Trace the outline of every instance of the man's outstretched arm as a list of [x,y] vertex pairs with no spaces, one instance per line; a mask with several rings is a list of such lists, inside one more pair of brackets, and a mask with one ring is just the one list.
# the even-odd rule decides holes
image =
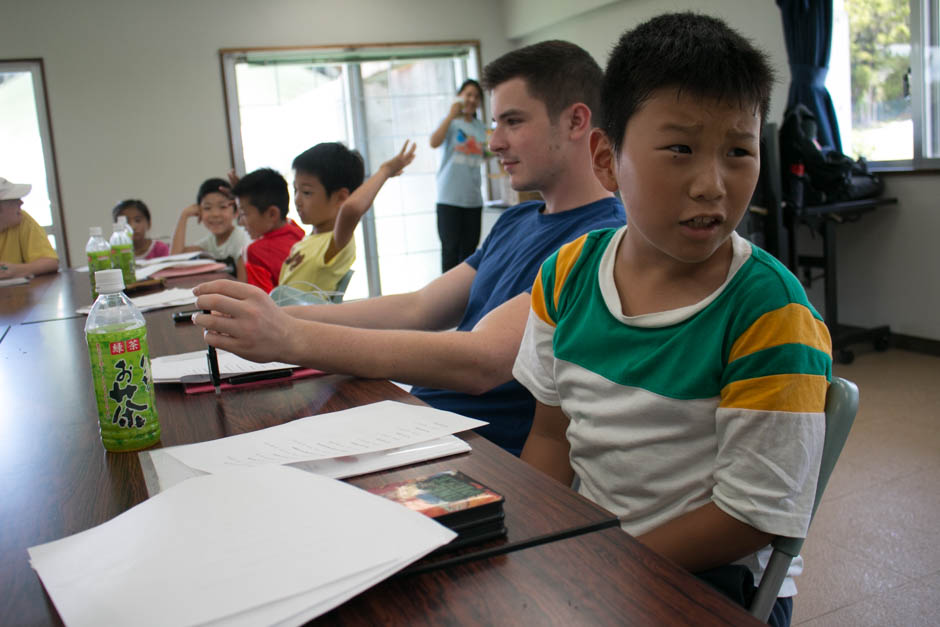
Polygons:
[[[436,307],[419,301],[429,295],[419,292],[399,297],[393,296],[335,306],[319,306],[290,311],[280,309],[261,291],[251,286],[228,281],[205,283],[196,288],[198,308],[213,310],[217,315],[196,315],[195,322],[208,330],[206,339],[209,344],[257,361],[275,360],[302,365],[330,372],[348,374],[369,378],[389,378],[401,382],[478,394],[510,380],[512,367],[524,331],[529,305],[529,294],[522,294],[490,312],[470,332],[414,330],[448,328],[456,324],[452,302],[445,302]],[[328,321],[304,320],[289,314],[321,315]],[[374,328],[359,328],[338,323],[344,311],[347,315],[343,323]],[[389,329],[396,322],[405,329]]]

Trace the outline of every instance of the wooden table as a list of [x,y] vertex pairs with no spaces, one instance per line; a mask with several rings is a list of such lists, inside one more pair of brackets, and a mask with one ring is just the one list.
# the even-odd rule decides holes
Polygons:
[[[100,444],[88,359],[83,337],[84,318],[65,318],[32,324],[13,324],[0,344],[0,562],[0,625],[55,624],[61,621],[28,562],[27,548],[85,530],[108,520],[148,498],[137,454],[107,454]],[[386,581],[320,619],[324,624],[507,623],[581,622],[659,624],[685,618],[697,624],[747,624],[747,614],[615,528],[425,573]],[[157,404],[164,446],[203,441],[276,425],[301,417],[388,399],[414,403],[421,402],[389,382],[330,375],[239,391],[226,391],[219,399],[213,394],[185,395],[179,386],[158,385]],[[367,487],[454,467],[504,493],[508,538],[485,546],[521,542],[607,521],[609,513],[470,432],[471,453],[354,479],[352,483]],[[200,330],[190,324],[174,324],[169,316],[176,308],[145,313],[152,357],[204,348]]]

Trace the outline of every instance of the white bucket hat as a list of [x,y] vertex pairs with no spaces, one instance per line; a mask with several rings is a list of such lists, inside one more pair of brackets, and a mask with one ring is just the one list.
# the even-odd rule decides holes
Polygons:
[[31,184],[19,184],[13,183],[2,177],[0,177],[0,200],[8,200],[21,199],[31,191]]

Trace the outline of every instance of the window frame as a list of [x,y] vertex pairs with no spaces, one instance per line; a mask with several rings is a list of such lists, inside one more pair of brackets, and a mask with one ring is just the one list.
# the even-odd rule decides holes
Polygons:
[[[451,40],[447,41],[371,43],[295,46],[226,48],[219,50],[226,114],[226,120],[232,166],[240,175],[245,173],[244,150],[240,131],[241,127],[235,66],[237,62],[253,55],[276,57],[283,55],[285,60],[296,60],[306,54],[316,58],[317,63],[329,60],[350,64],[345,70],[347,104],[349,108],[348,135],[351,139],[351,147],[359,151],[366,163],[366,177],[371,175],[368,137],[363,132],[365,116],[361,63],[365,61],[387,60],[393,61],[426,52],[466,49],[467,59],[454,61],[462,64],[462,71],[454,73],[464,77],[481,75],[481,53],[479,40]],[[369,211],[362,217],[363,254],[366,267],[369,297],[381,296],[382,292],[380,277],[378,246],[374,211]],[[488,197],[493,193],[488,178],[485,182]],[[475,72],[467,71],[471,65]],[[374,54],[382,58],[373,58]]]
[[0,71],[19,72],[29,72],[32,76],[34,102],[37,118],[46,177],[45,183],[50,204],[51,226],[43,225],[47,235],[54,235],[56,244],[55,248],[62,268],[71,266],[64,214],[59,190],[60,186],[51,119],[48,103],[48,91],[45,78],[44,62],[42,58],[25,58],[21,59],[0,59]]
[[[911,57],[911,114],[913,130],[913,159],[868,162],[870,170],[876,172],[915,172],[940,170],[940,153],[935,157],[925,157],[925,147],[929,145],[931,132],[940,132],[940,109],[934,120],[930,117],[925,58],[930,47],[937,48],[940,44],[940,27],[933,31],[930,26],[940,14],[940,0],[909,0],[910,9]],[[940,92],[934,85],[934,104],[940,103]]]

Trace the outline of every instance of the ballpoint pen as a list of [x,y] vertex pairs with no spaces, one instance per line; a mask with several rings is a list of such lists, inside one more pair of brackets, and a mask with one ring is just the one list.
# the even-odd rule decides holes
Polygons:
[[[216,350],[214,346],[208,345],[208,351],[207,358],[209,370],[210,378],[214,388],[216,396],[221,394],[221,384],[220,373],[217,354]],[[204,310],[203,313],[207,314],[211,314],[209,310]]]
[[192,322],[192,317],[194,314],[201,313],[203,310],[187,310],[173,313],[172,316],[173,321],[177,323],[184,322]]

